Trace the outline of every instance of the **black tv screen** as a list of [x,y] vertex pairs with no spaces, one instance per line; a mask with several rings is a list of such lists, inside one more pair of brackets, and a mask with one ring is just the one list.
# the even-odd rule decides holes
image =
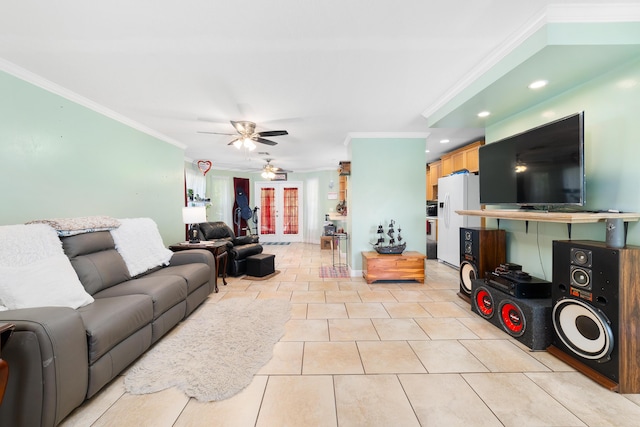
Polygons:
[[575,114],[480,147],[479,158],[480,204],[548,205],[585,205],[584,140],[584,112]]

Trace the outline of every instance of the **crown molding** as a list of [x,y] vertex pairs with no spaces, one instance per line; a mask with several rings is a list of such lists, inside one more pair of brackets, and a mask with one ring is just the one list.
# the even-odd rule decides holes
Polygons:
[[40,76],[19,66],[4,59],[0,58],[0,70],[49,92],[53,93],[73,102],[139,131],[182,149],[186,149],[186,145],[126,117],[112,110]]

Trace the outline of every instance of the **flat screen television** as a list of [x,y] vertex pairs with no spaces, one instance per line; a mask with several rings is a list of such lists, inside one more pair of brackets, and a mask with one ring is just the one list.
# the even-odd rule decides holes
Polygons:
[[573,205],[583,206],[585,201],[584,132],[584,112],[580,112],[483,146],[479,150],[480,204],[512,204],[534,208]]

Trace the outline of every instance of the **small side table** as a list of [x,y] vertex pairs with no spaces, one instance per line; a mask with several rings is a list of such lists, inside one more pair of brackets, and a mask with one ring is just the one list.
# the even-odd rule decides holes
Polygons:
[[[202,249],[209,250],[214,256],[216,264],[216,273],[214,281],[214,290],[216,293],[219,291],[217,283],[217,278],[222,272],[223,285],[227,285],[226,279],[227,271],[227,261],[228,257],[227,248],[227,241],[202,241],[198,243],[181,242],[170,246],[168,248],[174,252],[191,249]],[[223,263],[222,271],[220,268],[221,261],[225,261]]]
[[6,388],[8,382],[9,370],[9,366],[7,362],[2,359],[2,349],[6,344],[12,334],[15,327],[13,324],[2,324],[0,327],[0,405],[3,399]]
[[[333,267],[347,267],[348,257],[348,246],[345,247],[345,261],[343,264],[341,261],[341,253],[340,246],[341,246],[340,242],[344,241],[346,245],[346,241],[349,236],[345,233],[335,233],[332,237],[332,263]],[[336,259],[336,250],[337,252],[337,262]]]

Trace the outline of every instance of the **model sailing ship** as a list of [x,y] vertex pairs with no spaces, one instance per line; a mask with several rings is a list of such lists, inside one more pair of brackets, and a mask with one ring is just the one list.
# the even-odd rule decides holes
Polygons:
[[387,244],[385,244],[384,230],[382,225],[379,225],[377,230],[378,238],[377,242],[373,246],[377,253],[382,254],[402,254],[406,247],[406,242],[402,242],[401,229],[398,228],[397,244],[396,242],[395,231],[394,229],[395,221],[391,220],[386,234],[389,236],[389,240]]

